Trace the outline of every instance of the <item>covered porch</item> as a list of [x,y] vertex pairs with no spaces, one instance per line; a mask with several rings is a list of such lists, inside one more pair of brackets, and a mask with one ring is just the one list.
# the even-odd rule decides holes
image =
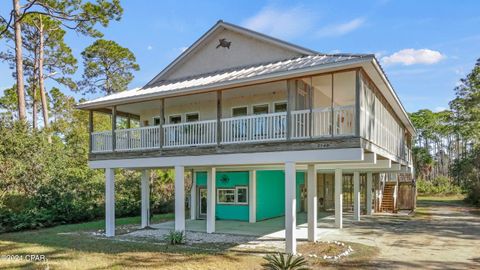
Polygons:
[[[410,170],[407,166],[382,159],[374,153],[366,153],[363,149],[352,148],[350,149],[329,149],[305,151],[283,151],[271,153],[255,153],[231,154],[204,156],[194,159],[190,157],[168,158],[164,157],[137,159],[97,161],[90,162],[92,167],[106,168],[106,235],[111,237],[115,235],[114,190],[114,168],[132,168],[139,169],[143,167],[142,188],[142,227],[150,226],[149,221],[149,177],[148,168],[155,168],[159,165],[164,168],[175,168],[175,220],[172,227],[176,231],[183,231],[192,229],[202,230],[208,233],[217,233],[224,230],[232,233],[252,230],[262,234],[274,233],[285,238],[285,252],[295,254],[297,239],[304,236],[309,241],[316,241],[319,236],[319,217],[324,221],[329,221],[327,228],[342,229],[344,224],[344,216],[355,221],[360,221],[361,211],[361,193],[360,185],[361,173],[366,174],[366,215],[371,215],[373,211],[373,174],[377,172],[389,172],[393,173]],[[282,202],[276,204],[284,210],[282,216],[264,221],[257,221],[255,206],[258,198],[255,194],[255,189],[250,189],[250,194],[254,193],[248,197],[248,222],[238,223],[232,223],[228,221],[218,220],[216,203],[218,199],[217,179],[217,171],[234,170],[246,170],[250,172],[248,187],[256,186],[257,177],[255,172],[266,166],[282,171]],[[185,173],[187,169],[194,169],[206,171],[206,213],[205,220],[187,220],[186,209]],[[319,215],[318,208],[318,192],[319,172],[333,172],[334,192],[334,215],[326,216]],[[351,174],[353,187],[353,214],[344,215],[343,199],[344,193],[343,188],[344,174]],[[297,198],[299,170],[304,172],[306,189],[300,191],[306,193],[306,201],[305,214],[298,210]],[[196,207],[190,207],[190,216],[195,217]],[[215,168],[210,164],[218,164]]]

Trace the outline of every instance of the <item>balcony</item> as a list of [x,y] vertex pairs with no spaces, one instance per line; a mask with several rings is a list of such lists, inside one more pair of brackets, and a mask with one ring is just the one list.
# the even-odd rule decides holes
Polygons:
[[[296,140],[310,138],[316,139],[353,136],[355,132],[355,106],[337,106],[339,107],[317,108],[319,109],[291,111],[290,122],[287,112],[283,112],[224,118],[217,120],[198,121],[175,124],[166,124],[161,126],[150,126],[126,129],[118,129],[113,131],[91,132],[91,153],[100,153],[114,152],[139,151],[153,149],[162,149],[211,146],[221,144],[240,144]],[[114,134],[114,140],[111,139]]]

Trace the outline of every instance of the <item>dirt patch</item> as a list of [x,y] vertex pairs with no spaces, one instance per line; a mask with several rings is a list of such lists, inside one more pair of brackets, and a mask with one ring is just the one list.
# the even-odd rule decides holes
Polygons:
[[[414,217],[385,216],[362,217],[361,222],[356,222],[345,228],[337,235],[328,236],[321,240],[331,240],[348,241],[374,247],[379,251],[377,256],[359,256],[354,261],[355,252],[349,260],[342,261],[335,266],[339,267],[405,269],[480,269],[480,257],[478,253],[478,246],[480,242],[480,216],[473,214],[480,209],[474,209],[455,199],[450,201],[446,198],[437,199],[429,197],[427,201],[419,200],[417,212]],[[353,243],[352,248],[356,250]]]
[[338,242],[336,241],[332,242],[328,241],[329,242],[321,242],[309,243],[303,244],[298,246],[298,253],[306,257],[320,258],[324,259],[329,258],[333,258],[338,257],[342,254],[349,253],[354,250],[352,250],[351,246],[342,242]]

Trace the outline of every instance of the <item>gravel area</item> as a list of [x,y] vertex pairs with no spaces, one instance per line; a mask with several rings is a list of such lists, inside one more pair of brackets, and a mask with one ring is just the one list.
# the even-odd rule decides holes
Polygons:
[[[225,234],[221,234],[217,233],[209,234],[202,232],[185,231],[187,244],[206,243],[226,243],[230,244],[235,243],[244,243],[252,241],[256,239],[256,237],[248,236]],[[146,238],[163,241],[165,237],[171,230],[157,229],[146,229],[144,230],[138,230],[124,235],[124,237],[142,238]]]
[[[264,236],[264,237],[216,233],[209,234],[204,232],[186,231],[186,245],[193,246],[200,244],[212,244],[212,249],[222,249],[227,248],[231,250],[241,251],[254,250],[259,253],[264,252],[282,252],[285,247],[285,243],[283,239],[278,239]],[[122,241],[143,242],[155,242],[163,245],[165,237],[170,231],[166,229],[144,229],[130,232],[116,237],[116,240]],[[102,237],[102,234],[95,234],[96,237]]]

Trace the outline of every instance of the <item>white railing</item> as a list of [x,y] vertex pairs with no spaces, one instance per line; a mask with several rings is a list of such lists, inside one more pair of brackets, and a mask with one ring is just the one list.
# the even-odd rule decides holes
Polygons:
[[334,107],[334,136],[354,135],[355,131],[355,107],[352,105],[348,106],[342,106]]
[[160,130],[159,126],[149,126],[145,127],[136,128],[128,129],[119,129],[115,131],[116,135],[116,150],[119,151],[137,150],[144,149],[150,149],[159,148],[160,146],[159,142],[160,134],[159,135]]
[[286,112],[279,113],[265,114],[229,118],[225,119],[221,119],[222,143],[236,143],[260,141],[269,141],[282,140],[286,138]]
[[[208,145],[217,144],[217,120],[212,120],[183,123],[163,125],[162,131],[158,126],[152,126],[128,129],[119,129],[115,131],[116,151],[124,151],[148,149],[153,149],[163,147],[167,148]],[[332,128],[335,136],[353,135],[355,122],[354,111],[354,106],[346,106],[333,108],[333,118],[331,108],[320,108],[309,110],[291,111],[291,121],[291,139],[314,138],[332,136]],[[221,120],[221,143],[228,144],[237,143],[262,142],[283,140],[287,139],[287,112],[227,118]],[[112,136],[110,131],[92,133],[92,153],[112,151]],[[160,132],[163,132],[163,141],[160,145]]]
[[207,121],[201,121],[184,123],[176,124],[169,124],[163,126],[164,134],[164,147],[179,147],[188,146],[207,145],[216,144],[216,140],[217,132],[216,134],[217,124],[216,120],[209,120]]
[[332,112],[330,107],[326,107],[328,108],[321,108],[313,109],[312,112],[312,137],[318,137],[331,136],[332,122]]
[[311,113],[310,115],[310,110],[301,110],[299,111],[292,111],[291,114],[291,121],[292,125],[291,130],[291,137],[296,139],[301,138],[305,138],[310,137],[310,127],[311,123],[310,119]]
[[112,132],[110,131],[104,131],[100,132],[93,132],[91,135],[92,152],[95,153],[104,152],[108,152],[112,150]]

